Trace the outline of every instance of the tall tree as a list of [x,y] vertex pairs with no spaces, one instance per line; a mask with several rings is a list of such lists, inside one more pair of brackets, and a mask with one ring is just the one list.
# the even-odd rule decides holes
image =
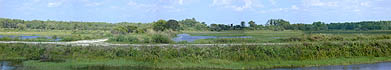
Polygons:
[[167,21],[163,20],[159,20],[155,22],[154,22],[152,26],[153,26],[153,30],[158,31],[164,31],[166,29],[165,26],[165,25]]
[[252,29],[256,29],[257,23],[256,25],[254,21],[249,21],[248,23]]
[[313,24],[311,25],[313,25],[315,30],[327,30],[328,28],[326,24],[323,22],[319,21],[317,22],[313,22]]
[[241,27],[244,28],[246,23],[245,21],[241,21]]
[[279,29],[277,30],[283,29],[283,30],[287,29],[291,29],[290,26],[290,22],[282,19],[270,19],[269,21],[268,19],[267,25],[270,26],[275,26]]
[[181,28],[179,28],[180,26],[178,22],[178,21],[171,19],[172,20],[168,20],[165,25],[166,30],[167,29],[171,29],[175,31],[177,31]]

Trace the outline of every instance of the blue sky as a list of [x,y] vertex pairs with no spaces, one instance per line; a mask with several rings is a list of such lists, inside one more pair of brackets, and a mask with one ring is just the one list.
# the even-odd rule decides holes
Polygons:
[[195,18],[201,21],[203,21],[209,24],[213,23],[232,24],[230,23],[238,24],[242,21],[248,21],[253,20],[258,24],[264,24],[269,19],[285,19],[293,23],[311,23],[315,21],[334,22],[368,21],[373,20],[391,20],[391,0],[0,0],[0,17],[5,18],[12,18],[28,20],[32,20],[36,19],[41,20],[46,20],[77,21],[109,22],[115,23],[118,22],[152,22],[161,19],[177,19],[179,20],[187,18]]

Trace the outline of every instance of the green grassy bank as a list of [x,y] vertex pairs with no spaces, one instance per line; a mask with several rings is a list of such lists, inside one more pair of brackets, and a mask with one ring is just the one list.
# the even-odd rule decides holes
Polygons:
[[28,61],[23,62],[24,66],[28,66],[44,68],[54,66],[74,67],[97,66],[101,65],[108,66],[142,66],[156,68],[211,68],[234,69],[272,68],[281,67],[302,67],[309,66],[332,65],[343,65],[350,64],[369,63],[386,61],[390,61],[391,51],[391,42],[371,41],[367,41],[363,42],[349,42],[333,43],[329,42],[296,44],[275,46],[277,45],[261,46],[241,46],[219,47],[220,46],[212,47],[184,47],[180,48],[167,46],[167,47],[108,47],[95,46],[81,47],[74,46],[52,45],[38,45],[16,44],[0,44],[0,59],[2,60],[23,59]]

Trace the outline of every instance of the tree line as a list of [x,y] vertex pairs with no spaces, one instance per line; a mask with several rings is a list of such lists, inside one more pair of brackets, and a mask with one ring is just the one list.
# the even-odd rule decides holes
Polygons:
[[49,20],[45,21],[39,20],[34,20],[28,21],[26,20],[14,19],[0,18],[0,27],[3,28],[22,29],[20,30],[29,29],[37,29],[54,30],[110,30],[113,25],[109,23],[101,22],[81,22],[71,21],[67,22],[63,21],[55,21]]
[[263,25],[257,25],[254,21],[250,21],[246,23],[250,26],[245,26],[246,22],[244,21],[240,22],[240,25],[236,25],[230,24],[227,25],[223,24],[211,24],[208,28],[212,31],[234,30],[273,30],[277,31],[286,30],[297,30],[310,31],[329,30],[391,30],[391,21],[369,21],[353,22],[333,23],[327,23],[319,21],[315,22],[314,22],[311,24],[307,24],[301,23],[291,24],[290,22],[283,19],[270,19]]
[[288,21],[283,19],[272,19],[268,20],[265,24],[258,25],[256,22],[252,21],[247,22],[243,21],[240,22],[240,25],[228,24],[210,24],[209,26],[204,22],[197,21],[195,18],[180,20],[176,20],[172,19],[168,20],[159,20],[154,22],[148,23],[135,23],[123,22],[117,23],[95,22],[89,22],[67,21],[56,21],[48,20],[44,21],[40,20],[26,20],[16,19],[0,18],[0,28],[19,29],[19,30],[32,29],[57,30],[110,30],[114,33],[118,34],[135,33],[144,33],[147,29],[151,29],[157,31],[173,30],[174,31],[186,30],[191,31],[204,31],[208,30],[213,31],[236,30],[274,30],[278,31],[285,30],[302,30],[306,31],[329,30],[391,30],[391,21],[370,21],[354,22],[332,23],[327,23],[319,21],[311,24],[307,24],[301,23],[292,24]]

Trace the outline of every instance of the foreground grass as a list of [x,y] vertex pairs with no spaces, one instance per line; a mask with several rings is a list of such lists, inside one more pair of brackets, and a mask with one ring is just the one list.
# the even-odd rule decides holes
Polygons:
[[96,66],[119,67],[136,67],[140,66],[154,68],[173,69],[180,68],[178,69],[185,68],[206,68],[229,69],[263,69],[287,67],[305,67],[314,66],[337,65],[342,65],[359,64],[363,64],[380,62],[391,61],[391,57],[352,57],[348,58],[334,58],[318,60],[299,60],[301,61],[293,60],[281,60],[259,61],[254,61],[248,62],[238,61],[234,61],[219,59],[204,59],[200,61],[196,62],[190,62],[185,59],[165,59],[159,63],[147,62],[125,59],[109,59],[91,60],[85,59],[67,60],[64,62],[41,62],[36,60],[32,60],[23,62],[23,65],[27,67],[32,67],[44,69],[53,68],[57,68],[61,70],[65,70],[69,69],[70,70],[74,68],[80,68],[92,66]]
[[328,31],[304,31],[304,33],[309,34],[332,34],[347,35],[359,34],[372,35],[376,35],[374,34],[378,35],[387,34],[391,34],[391,30],[373,30],[365,31],[349,30],[330,30]]
[[[310,66],[333,65],[341,65],[352,64],[369,63],[385,61],[390,61],[391,51],[391,41],[366,41],[364,42],[328,42],[306,43],[283,45],[265,45],[233,46],[223,47],[219,46],[209,47],[198,47],[194,46],[182,47],[174,47],[170,46],[160,47],[153,47],[149,46],[139,47],[114,47],[92,46],[71,46],[57,45],[43,44],[39,45],[17,44],[0,44],[0,60],[15,59],[22,59],[29,60],[24,63],[27,66],[43,68],[56,66],[76,68],[94,66],[115,66],[119,67],[128,66],[139,66],[157,68],[210,68],[233,69],[260,69],[282,67],[303,67]],[[50,60],[55,60],[66,61],[64,62],[50,62]]]

